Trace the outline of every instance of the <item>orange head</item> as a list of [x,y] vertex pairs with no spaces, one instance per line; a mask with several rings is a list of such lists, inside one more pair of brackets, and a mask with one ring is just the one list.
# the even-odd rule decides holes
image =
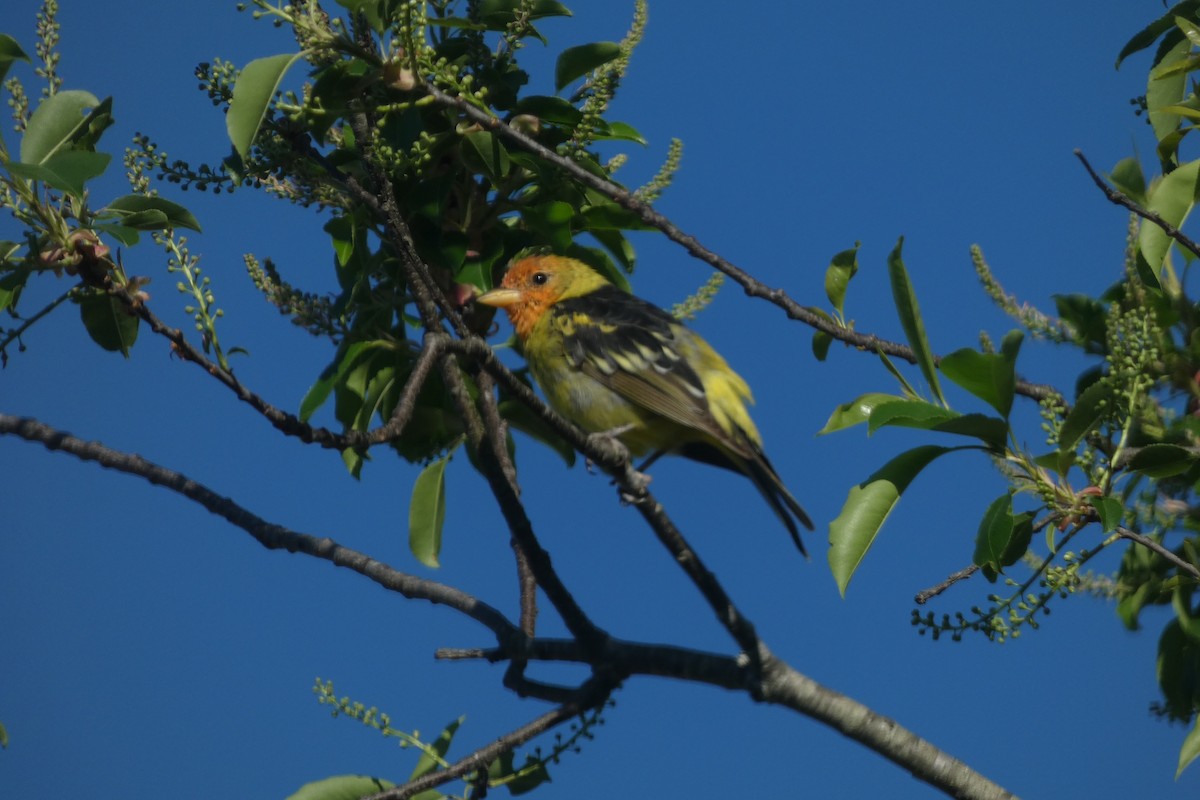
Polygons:
[[525,257],[513,262],[498,287],[476,298],[477,302],[505,309],[520,339],[524,341],[538,321],[550,307],[561,300],[586,295],[609,284],[607,280],[584,263],[574,259],[552,255],[538,255]]

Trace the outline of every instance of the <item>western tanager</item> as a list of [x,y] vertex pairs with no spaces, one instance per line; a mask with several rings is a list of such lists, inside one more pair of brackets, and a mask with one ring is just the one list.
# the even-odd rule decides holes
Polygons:
[[751,480],[787,528],[800,551],[806,553],[795,521],[812,530],[811,520],[786,488],[762,451],[760,436],[745,407],[753,399],[747,384],[710,345],[663,310],[621,290],[584,263],[567,257],[540,255],[515,260],[498,286],[476,298],[479,303],[506,309],[532,373],[552,408],[588,432],[621,431],[616,435],[634,455],[650,454],[650,461],[667,452],[741,472]]

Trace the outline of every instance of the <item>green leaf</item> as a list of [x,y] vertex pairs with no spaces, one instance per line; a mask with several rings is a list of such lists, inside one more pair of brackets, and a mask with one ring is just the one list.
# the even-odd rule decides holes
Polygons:
[[[1181,227],[1193,208],[1195,202],[1200,172],[1200,161],[1192,161],[1180,166],[1168,174],[1150,190],[1147,209],[1158,214],[1163,220],[1177,228]],[[1139,230],[1138,242],[1139,251],[1154,275],[1159,276],[1173,240],[1157,225],[1144,221]]]
[[1187,720],[1196,712],[1197,701],[1200,690],[1197,685],[1197,677],[1200,673],[1200,641],[1188,635],[1178,619],[1172,619],[1165,627],[1159,639],[1156,670],[1158,683],[1164,699],[1163,707],[1171,719]]
[[[833,341],[833,336],[822,330],[814,330],[811,342],[811,347],[815,358],[819,361],[825,361]],[[837,324],[827,312],[813,307],[809,307],[808,310],[813,313],[832,324]]]
[[882,393],[867,393],[836,407],[823,428],[817,432],[817,436],[848,428],[866,422],[875,408],[883,404],[906,400],[905,397]]
[[22,291],[31,273],[25,269],[0,276],[0,311],[15,307]]
[[527,756],[525,765],[520,770],[530,769],[524,773],[505,784],[511,795],[516,796],[531,792],[543,783],[551,781],[544,762],[538,761],[531,756]]
[[1004,555],[1010,546],[1013,535],[1014,525],[1011,493],[1005,493],[990,504],[981,521],[977,532],[973,563],[981,567],[988,567],[997,572],[1001,572]]
[[83,195],[87,181],[100,175],[106,170],[112,158],[109,154],[83,150],[64,150],[56,153],[40,164],[8,163],[7,167],[14,176],[41,181],[51,187],[78,197]]
[[144,230],[168,227],[189,229],[200,232],[201,228],[196,218],[188,209],[181,205],[157,196],[133,195],[125,195],[114,200],[105,209],[116,213],[121,219],[121,223],[129,227],[138,227],[129,221],[139,219],[133,215],[148,212],[159,212],[167,223],[156,228],[146,227],[139,228]]
[[600,140],[631,141],[643,145],[648,145],[648,140],[638,130],[628,123],[617,121],[609,122],[600,120],[592,132],[593,139]]
[[[479,19],[492,30],[503,29],[515,19],[518,8],[523,5],[522,0],[480,0],[478,7]],[[572,16],[572,12],[565,6],[555,0],[534,0],[526,6],[530,21],[552,16]]]
[[1015,361],[1023,336],[1022,331],[1014,331],[1006,336],[1000,353],[992,354],[982,353],[969,348],[961,349],[943,357],[938,366],[943,375],[962,388],[989,404],[1007,419],[1011,410],[1016,385]]
[[834,255],[829,266],[826,271],[824,281],[825,292],[830,302],[840,317],[844,314],[843,305],[848,284],[858,271],[857,255],[861,242],[856,242],[853,248],[842,251]]
[[472,131],[464,135],[465,145],[462,151],[464,158],[472,168],[488,177],[495,183],[508,174],[511,167],[511,161],[507,150],[498,138],[488,131]]
[[396,786],[395,783],[383,779],[357,775],[339,775],[304,784],[298,791],[290,795],[286,800],[358,800],[365,796],[378,793]]
[[899,383],[907,399],[920,399],[920,395],[912,386],[888,356],[881,349],[876,351],[883,364],[888,371]]
[[921,399],[903,399],[880,405],[873,409],[869,420],[868,433],[872,434],[881,428],[890,425],[925,429],[929,429],[936,425],[961,416],[958,412],[936,405]]
[[0,82],[3,82],[13,61],[18,60],[23,60],[31,63],[31,59],[22,49],[14,38],[5,34],[0,34]]
[[1043,468],[1053,471],[1064,478],[1076,461],[1076,454],[1074,450],[1068,451],[1054,450],[1035,458],[1034,463]]
[[830,523],[830,549],[828,553],[829,564],[840,592],[844,597],[847,585],[905,490],[918,473],[936,458],[957,448],[926,445],[906,451],[895,457],[862,483],[852,488],[837,518]]
[[819,361],[824,361],[827,356],[833,340],[831,335],[823,331],[814,331],[811,343],[811,347],[814,357]]
[[636,253],[633,246],[620,230],[614,229],[589,229],[588,231],[617,261],[626,272],[632,272],[636,265]]
[[1059,451],[1073,451],[1081,439],[1104,419],[1109,412],[1112,399],[1112,389],[1108,382],[1101,380],[1092,384],[1082,392],[1061,426],[1059,436]]
[[521,216],[527,227],[536,234],[556,252],[563,253],[572,245],[571,223],[575,214],[571,204],[561,201],[553,201],[536,205],[525,206],[520,209]]
[[[1185,37],[1177,34],[1174,42],[1164,50],[1160,49],[1160,59],[1148,78],[1146,94],[1147,115],[1157,140],[1162,141],[1179,127],[1179,115],[1164,109],[1177,104],[1183,99],[1187,83],[1187,72],[1171,71],[1171,67],[1187,60],[1192,46]],[[1174,163],[1174,153],[1160,153],[1160,158],[1167,163]]]
[[347,215],[333,217],[323,226],[323,230],[330,236],[332,244],[339,267],[345,267],[353,254],[355,243],[355,226],[354,217]]
[[604,202],[584,206],[580,211],[584,226],[590,231],[607,229],[616,230],[639,230],[652,231],[657,229],[645,222],[635,213],[612,202]]
[[440,566],[438,558],[440,552],[445,511],[445,491],[444,472],[449,459],[448,455],[427,465],[418,476],[414,484],[409,510],[409,547],[416,559],[429,567],[436,568]]
[[1000,555],[1000,567],[1010,566],[1018,562],[1024,555],[1028,549],[1032,537],[1034,514],[1030,512],[1023,512],[1014,516],[1013,520],[1013,530],[1008,544]]
[[425,23],[432,27],[438,27],[471,30],[476,31],[487,30],[486,26],[471,21],[460,17],[446,16],[448,17],[427,17]]
[[228,134],[237,153],[244,159],[248,156],[253,143],[268,112],[271,100],[291,66],[304,57],[305,53],[301,52],[266,57],[252,61],[243,68],[236,79],[226,121]]
[[1190,730],[1185,739],[1180,751],[1177,769],[1175,775],[1176,781],[1185,769],[1200,755],[1200,714],[1197,714]]
[[1125,508],[1121,501],[1114,497],[1105,495],[1106,496],[1091,496],[1087,498],[1090,505],[1097,511],[1103,530],[1107,533],[1116,529],[1120,524],[1124,515]]
[[563,98],[556,96],[532,95],[521,99],[515,104],[512,110],[514,114],[528,114],[538,118],[543,122],[569,128],[573,128],[582,121],[583,115],[578,108]]
[[[362,357],[372,352],[387,349],[390,345],[380,340],[367,340],[347,344],[343,342],[333,360],[322,372],[301,401],[298,418],[306,422],[311,418],[312,414],[326,402],[331,392],[346,381],[352,370],[360,366]],[[360,397],[365,391],[365,382],[359,393]]]
[[1057,314],[1065,322],[1069,323],[1075,334],[1075,341],[1091,353],[1103,353],[1106,349],[1107,321],[1107,310],[1104,305],[1088,295],[1076,293],[1068,295],[1052,295],[1056,305]]
[[913,400],[905,399],[877,406],[871,413],[868,432],[872,433],[884,426],[899,426],[968,436],[980,439],[993,452],[1003,452],[1008,434],[1008,426],[1004,420],[981,414],[963,414],[919,399]]
[[568,48],[559,55],[555,68],[555,90],[560,91],[575,80],[616,58],[621,52],[621,46],[615,42],[597,42]]
[[111,97],[101,101],[89,92],[78,90],[60,92],[42,101],[30,119],[20,144],[20,162],[24,164],[41,164],[56,154],[71,149],[74,144],[87,135],[93,123],[103,118],[108,118],[110,122]]
[[119,224],[96,224],[93,229],[98,235],[107,236],[114,239],[124,246],[129,247],[135,246],[140,240],[140,235],[138,231]]
[[169,220],[163,212],[155,209],[148,210],[131,213],[121,218],[122,226],[134,230],[140,230],[155,231],[169,228]]
[[139,327],[139,318],[131,314],[120,300],[103,293],[85,294],[79,301],[81,319],[90,337],[105,350],[119,352],[128,358],[130,349],[136,341]]
[[1116,164],[1109,175],[1109,179],[1116,188],[1139,205],[1145,206],[1146,181],[1140,162],[1135,158],[1130,157],[1122,160]]
[[1193,450],[1177,445],[1166,443],[1149,444],[1139,449],[1129,461],[1129,467],[1154,479],[1169,477],[1183,473],[1192,467],[1200,457]]
[[[456,732],[466,717],[460,717],[447,725],[440,734],[437,740],[429,746],[435,752],[438,758],[444,759]],[[435,770],[439,767],[439,762],[427,752],[423,752],[408,779],[410,782]]]
[[895,304],[908,341],[918,364],[935,397],[942,405],[946,405],[920,313],[917,299],[901,256],[903,238],[902,236],[888,258],[888,267]]
[[1200,0],[1186,0],[1175,5],[1160,17],[1139,32],[1126,43],[1118,55],[1115,65],[1118,69],[1124,59],[1133,54],[1149,47],[1166,32],[1175,26],[1175,17],[1183,14],[1194,13],[1200,6]]

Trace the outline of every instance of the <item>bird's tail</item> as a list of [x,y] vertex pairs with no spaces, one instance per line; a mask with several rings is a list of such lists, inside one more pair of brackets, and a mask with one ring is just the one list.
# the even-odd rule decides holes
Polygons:
[[750,479],[776,515],[784,524],[798,549],[805,558],[809,556],[801,538],[797,522],[808,530],[813,530],[814,526],[810,517],[788,490],[763,452],[756,447],[749,446],[750,455],[746,456],[705,442],[692,442],[683,446],[678,452],[688,458],[739,472]]

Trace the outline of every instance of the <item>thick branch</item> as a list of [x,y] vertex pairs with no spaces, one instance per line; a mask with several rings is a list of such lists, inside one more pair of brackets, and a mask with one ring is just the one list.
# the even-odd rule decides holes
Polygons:
[[[774,656],[763,644],[758,655],[762,666],[761,701],[788,708],[822,723],[869,748],[911,772],[916,777],[953,797],[995,800],[1015,797],[954,757],[868,707],[809,678]],[[604,651],[604,661],[630,675],[654,675],[698,682],[732,690],[745,690],[746,671],[735,658],[722,655],[664,645],[653,645],[610,639]],[[530,642],[522,654],[530,660],[584,661],[577,644],[571,641],[542,639]],[[498,661],[506,656],[502,650],[439,651],[440,658],[480,657]]]
[[[736,689],[746,690],[748,670],[735,658],[673,647],[630,643],[607,638],[598,647],[571,640],[528,640],[498,610],[457,589],[403,573],[328,539],[297,533],[266,521],[191,479],[132,454],[120,453],[95,442],[85,442],[36,421],[0,414],[0,435],[13,435],[128,474],[137,475],[181,494],[249,533],[265,547],[312,555],[346,567],[406,597],[447,605],[483,624],[497,636],[498,650],[474,652],[493,661],[508,658],[579,661],[600,667],[598,674],[610,677],[585,685],[571,702],[459,762],[457,775],[465,774],[551,726],[601,701],[615,681],[632,674],[658,675]],[[760,645],[758,652],[762,670],[759,699],[796,710],[834,728],[911,771],[917,777],[956,797],[1003,798],[1012,796],[914,734],[847,697],[826,688],[795,671]],[[608,687],[595,696],[588,694],[597,687]]]

